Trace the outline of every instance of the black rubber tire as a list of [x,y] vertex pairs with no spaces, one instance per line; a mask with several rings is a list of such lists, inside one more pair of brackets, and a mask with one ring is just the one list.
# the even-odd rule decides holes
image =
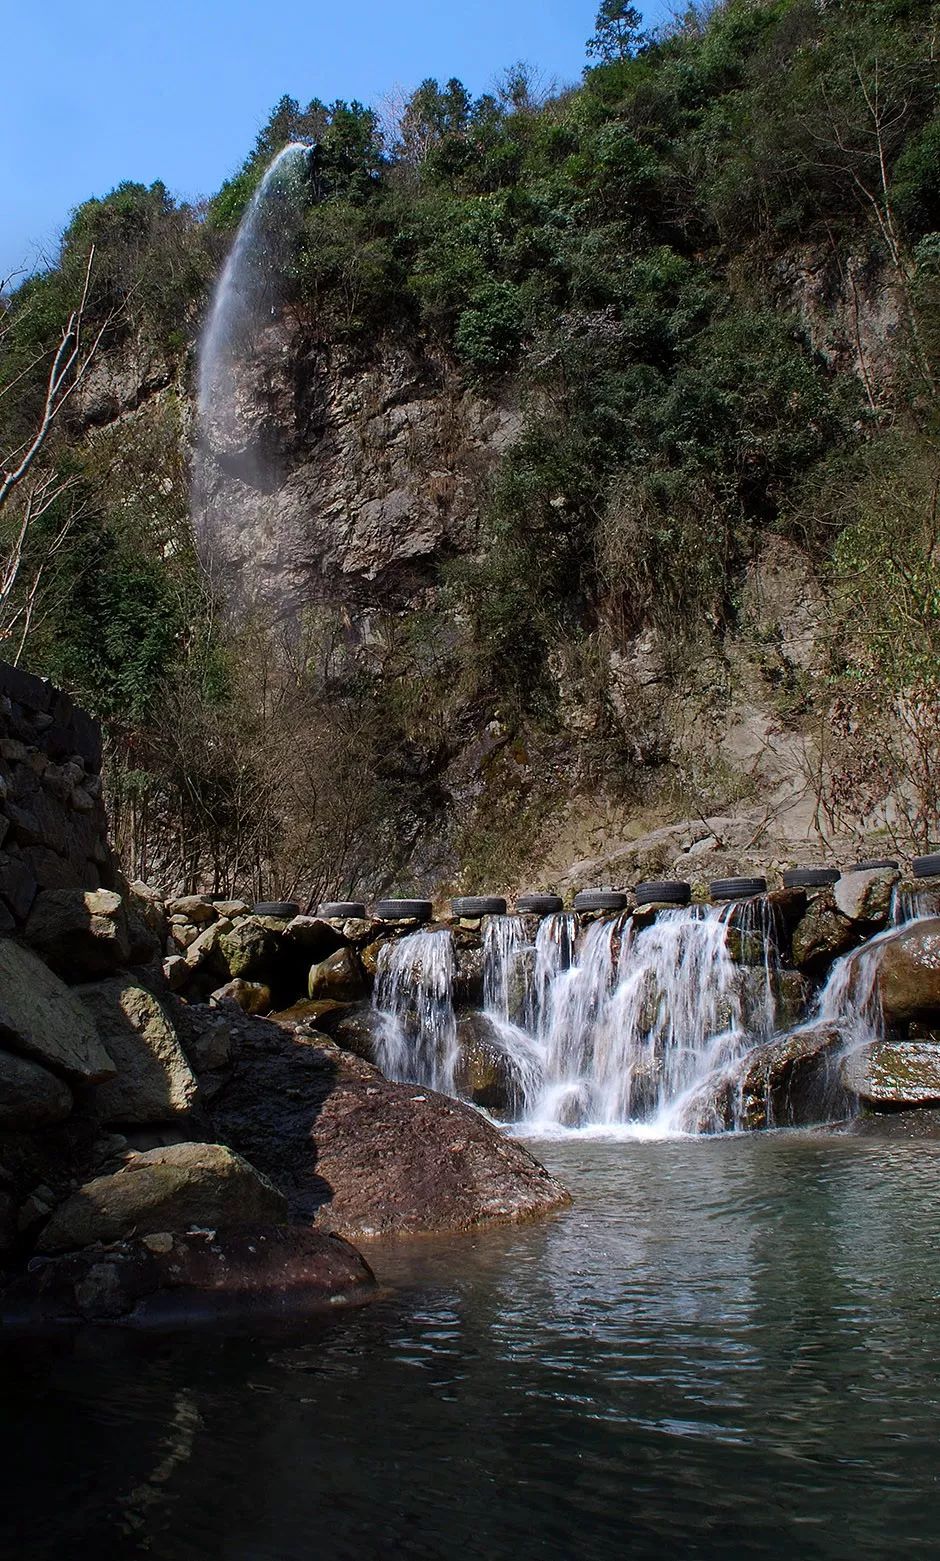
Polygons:
[[366,918],[366,906],[360,902],[324,902],[318,906],[317,916],[322,919],[345,920]]
[[828,887],[836,883],[841,875],[839,869],[831,868],[796,867],[783,872],[782,876],[784,886],[788,888],[811,888]]
[[691,897],[691,886],[688,882],[676,880],[667,880],[663,881],[648,881],[637,885],[634,891],[637,906],[656,903],[671,904],[682,906],[689,904]]
[[295,902],[257,902],[252,907],[252,915],[280,919],[292,919],[300,914],[300,905]]
[[507,911],[507,903],[505,899],[497,896],[465,896],[456,898],[451,903],[452,916],[459,919],[475,919],[488,915],[505,915]]
[[395,900],[378,900],[375,907],[375,914],[378,919],[385,921],[415,920],[426,921],[432,917],[432,902],[425,900]]
[[923,878],[940,876],[940,854],[931,854],[913,860],[912,865],[913,877],[918,878]]
[[518,895],[515,902],[515,909],[520,914],[531,914],[541,916],[546,916],[562,912],[564,903],[562,897],[554,895],[533,893]]
[[900,861],[892,859],[871,859],[854,863],[847,871],[852,872],[884,870],[898,870],[900,866]]
[[746,877],[745,876],[712,881],[709,889],[711,901],[719,902],[750,898],[766,894],[767,890],[767,880],[762,877]]
[[624,910],[627,905],[627,894],[615,891],[587,890],[576,894],[574,901],[574,911],[579,912],[602,911],[617,912]]

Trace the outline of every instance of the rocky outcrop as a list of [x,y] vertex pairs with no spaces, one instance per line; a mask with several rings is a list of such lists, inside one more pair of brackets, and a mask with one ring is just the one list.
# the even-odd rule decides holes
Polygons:
[[159,1123],[189,1114],[195,1103],[199,1088],[182,1048],[170,1016],[152,994],[127,977],[117,977],[103,983],[78,987],[77,992],[89,1011],[99,1035],[117,1069],[116,1077],[97,1089],[92,1107],[102,1123]]
[[7,939],[0,939],[0,1040],[77,1084],[96,1084],[115,1076],[116,1069],[98,1034],[91,1016],[78,997],[31,951],[20,947]]
[[879,959],[879,987],[883,1011],[887,1021],[892,1024],[903,1024],[912,1021],[940,1022],[940,917],[913,923],[910,928],[884,943]]
[[35,901],[25,927],[24,936],[50,967],[67,980],[79,981],[107,975],[130,962],[131,940],[125,903],[117,892],[106,890],[82,891],[69,889],[41,890]]
[[389,1082],[370,1064],[298,1025],[242,1020],[232,1076],[210,1111],[215,1132],[246,1156],[287,1194],[293,1217],[355,1240],[378,1236],[467,1229],[492,1221],[513,1221],[541,1215],[570,1201],[565,1191],[521,1145],[505,1138],[476,1110],[429,1090]]
[[183,1143],[131,1156],[122,1171],[90,1181],[57,1208],[40,1236],[39,1250],[48,1253],[73,1250],[138,1234],[185,1231],[198,1227],[215,1230],[229,1230],[268,1223],[278,1225],[285,1221],[288,1207],[282,1194],[238,1154],[221,1144]]

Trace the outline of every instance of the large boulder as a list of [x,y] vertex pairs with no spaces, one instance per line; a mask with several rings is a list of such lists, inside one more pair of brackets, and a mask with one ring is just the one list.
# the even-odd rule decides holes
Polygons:
[[491,1111],[510,1113],[520,1104],[505,1049],[500,1046],[491,1022],[484,1013],[470,1013],[461,1018],[457,1028],[459,1059],[455,1074],[455,1087],[459,1096]]
[[5,1038],[17,1050],[79,1084],[95,1084],[114,1077],[116,1068],[100,1039],[89,1011],[77,996],[30,950],[4,939],[0,941],[0,1038]]
[[795,926],[792,937],[792,963],[804,973],[814,976],[823,975],[835,960],[851,950],[862,940],[863,932],[860,927],[837,909],[832,893],[828,891],[810,897],[806,913]]
[[519,1220],[544,1214],[569,1202],[568,1194],[520,1144],[504,1137],[479,1111],[428,1089],[388,1082],[374,1067],[319,1036],[261,1019],[245,1020],[231,1080],[210,1109],[214,1129],[287,1191],[294,1217],[355,1240],[378,1235],[468,1229],[487,1222]]
[[65,888],[42,890],[36,898],[26,924],[24,936],[55,972],[70,981],[88,980],[109,974],[129,962],[132,946],[125,907],[118,893],[104,889],[85,891]]
[[367,1301],[376,1291],[374,1275],[363,1257],[343,1239],[300,1227],[281,1226],[229,1231],[157,1232],[48,1259],[15,1278],[1,1298],[6,1327],[47,1322],[108,1321],[129,1324],[184,1324],[222,1314],[261,1320],[301,1316],[340,1304]]
[[70,1251],[96,1243],[118,1241],[131,1236],[193,1229],[228,1230],[255,1225],[284,1223],[287,1211],[285,1197],[241,1156],[220,1144],[181,1143],[133,1155],[121,1171],[88,1182],[56,1208],[37,1242],[41,1252]]
[[24,1132],[44,1127],[63,1120],[71,1111],[73,1103],[71,1092],[64,1082],[38,1064],[22,1057],[0,1050],[0,1129]]
[[845,1040],[838,1026],[807,1026],[755,1046],[735,1062],[719,1070],[701,1086],[687,1104],[682,1123],[684,1130],[708,1133],[734,1128],[751,1130],[776,1127],[810,1125],[849,1116],[852,1108],[841,1079],[839,1068]]
[[351,947],[344,947],[337,950],[310,969],[308,980],[308,995],[311,1000],[330,1000],[344,1002],[353,1002],[366,995],[368,988],[365,972],[357,954]]
[[218,947],[229,977],[258,981],[270,986],[278,951],[278,941],[275,935],[267,929],[256,918],[246,918],[237,922],[220,937]]
[[100,1087],[94,1098],[95,1112],[101,1121],[113,1123],[158,1123],[188,1114],[197,1099],[198,1085],[181,1046],[171,1018],[159,1001],[149,992],[128,978],[118,978],[76,989],[92,1016],[99,1035],[117,1067],[117,1076]]
[[880,1041],[855,1051],[844,1059],[841,1071],[844,1086],[874,1108],[916,1107],[940,1102],[940,1045],[930,1042],[904,1041]]
[[911,925],[883,944],[879,959],[879,988],[884,1015],[889,1024],[907,1023],[911,1021],[940,1022],[940,918],[932,918]]

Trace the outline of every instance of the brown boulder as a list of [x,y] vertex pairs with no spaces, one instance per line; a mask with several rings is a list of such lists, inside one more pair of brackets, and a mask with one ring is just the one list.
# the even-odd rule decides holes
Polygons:
[[375,1278],[364,1258],[342,1238],[303,1228],[282,1225],[221,1232],[203,1230],[177,1234],[167,1231],[58,1256],[15,1278],[2,1295],[5,1326],[29,1325],[53,1321],[122,1321],[130,1324],[184,1322],[220,1314],[261,1320],[301,1316],[340,1304],[367,1301],[375,1291]]
[[263,1020],[246,1020],[232,1077],[211,1112],[214,1128],[288,1193],[294,1217],[354,1239],[390,1234],[468,1229],[489,1221],[512,1221],[542,1215],[569,1202],[568,1194],[520,1144],[506,1138],[476,1110],[427,1089],[388,1082],[373,1066],[321,1038]]
[[940,1022],[940,918],[933,918],[913,924],[885,942],[881,949],[879,961],[879,986],[883,1011],[888,1023],[906,1023],[911,1021]]
[[367,994],[368,985],[366,976],[359,958],[354,949],[344,946],[310,969],[308,981],[308,994],[311,1000],[355,1001]]
[[88,1182],[56,1208],[41,1234],[38,1249],[46,1253],[78,1249],[99,1242],[113,1242],[139,1233],[186,1230],[191,1228],[230,1229],[265,1223],[283,1224],[287,1211],[284,1196],[262,1175],[231,1149],[219,1144],[182,1143],[133,1155],[121,1171]]

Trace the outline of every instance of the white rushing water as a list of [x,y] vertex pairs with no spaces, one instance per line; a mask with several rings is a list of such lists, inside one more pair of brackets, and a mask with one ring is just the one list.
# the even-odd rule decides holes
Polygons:
[[[836,1081],[841,1058],[885,1034],[876,976],[882,947],[908,924],[896,925],[835,962],[806,1020],[785,1031],[777,1029],[778,937],[770,902],[763,896],[718,907],[693,906],[663,911],[650,925],[637,928],[629,915],[592,922],[579,934],[576,918],[560,914],[541,921],[532,942],[523,917],[489,917],[484,930],[484,1014],[487,1044],[502,1056],[507,1093],[528,1133],[626,1131],[654,1134],[709,1131],[743,1124],[741,1090],[754,1048],[827,1027],[837,1031],[842,1043],[831,1061]],[[424,932],[383,948],[375,1000],[381,1016],[380,1065],[389,1076],[452,1091],[459,1059],[453,999],[456,954],[447,932]]]
[[456,1019],[453,1000],[455,965],[453,939],[448,931],[422,931],[383,945],[379,957],[373,1003],[379,1017],[375,1062],[388,1079],[422,1084],[453,1095],[458,1052]]

